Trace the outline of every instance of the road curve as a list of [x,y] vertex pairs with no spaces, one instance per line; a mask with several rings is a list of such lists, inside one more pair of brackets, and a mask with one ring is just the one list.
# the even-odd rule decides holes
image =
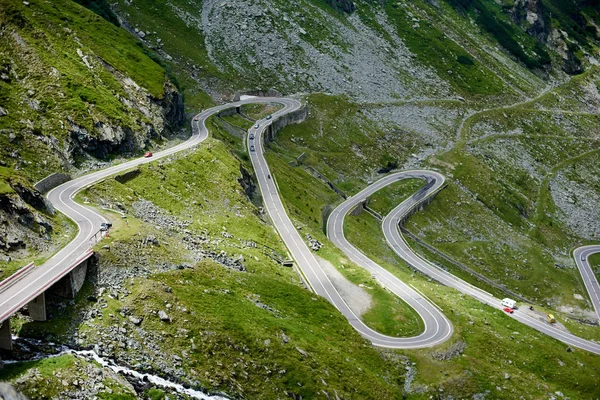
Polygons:
[[589,256],[595,253],[600,253],[600,245],[589,245],[587,246],[583,246],[575,249],[573,253],[574,258],[583,280],[599,320],[600,320],[600,285],[589,263]]
[[[388,244],[398,256],[414,268],[443,284],[455,289],[497,309],[502,309],[501,300],[436,266],[415,253],[406,242],[399,229],[399,224],[402,218],[443,186],[445,179],[442,175],[434,171],[417,170],[393,173],[382,178],[345,201],[332,213],[328,222],[328,234],[331,240],[343,250],[349,257],[358,255],[365,260],[359,264],[367,268],[371,268],[366,260],[370,261],[343,238],[343,216],[368,197],[377,191],[399,180],[409,178],[418,178],[425,179],[428,183],[414,195],[404,201],[395,208],[383,219],[382,226],[383,232]],[[570,333],[562,331],[540,319],[517,310],[514,314],[506,315],[541,332],[569,345],[583,349],[596,354],[600,354],[600,343],[580,338]],[[600,245],[593,249],[589,248],[578,254],[581,260],[582,253],[586,257],[593,252],[600,250]]]
[[[373,272],[378,280],[400,297],[409,303],[419,314],[424,321],[425,329],[423,333],[415,337],[403,338],[391,337],[377,332],[365,325],[359,317],[354,313],[334,286],[305,242],[297,231],[290,219],[280,198],[275,181],[271,176],[269,168],[264,156],[263,133],[272,120],[258,121],[259,126],[258,130],[250,129],[255,133],[254,139],[250,139],[250,134],[247,143],[250,156],[257,178],[265,206],[277,230],[306,279],[315,292],[329,301],[347,318],[349,322],[363,337],[372,342],[375,346],[389,348],[417,348],[430,347],[441,343],[449,339],[453,331],[451,323],[447,319],[436,307],[381,267],[369,264],[366,268]],[[280,99],[276,101],[283,104],[287,107],[273,114],[273,120],[284,113],[289,112],[288,106],[296,109],[301,106],[299,101],[286,99]],[[359,264],[365,268],[365,264]]]
[[284,99],[268,98],[253,98],[245,100],[213,107],[198,114],[192,122],[192,135],[188,140],[174,147],[155,153],[153,157],[136,159],[108,168],[88,174],[65,183],[48,192],[47,197],[54,207],[75,222],[78,228],[78,232],[75,238],[50,259],[40,266],[31,270],[20,280],[0,292],[0,322],[5,320],[73,269],[80,257],[90,249],[90,241],[98,230],[101,223],[107,221],[104,217],[92,209],[76,203],[73,198],[79,191],[112,175],[174,154],[193,147],[204,141],[209,136],[205,124],[208,117],[222,110],[250,103],[258,103],[279,102],[286,106],[280,113],[290,112],[296,105],[296,101],[288,101]]

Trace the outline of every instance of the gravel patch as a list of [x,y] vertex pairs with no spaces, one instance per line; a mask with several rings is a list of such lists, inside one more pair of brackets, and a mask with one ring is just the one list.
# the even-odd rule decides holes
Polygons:
[[370,294],[364,289],[347,280],[330,262],[320,257],[316,256],[317,260],[332,283],[353,312],[360,316],[370,309],[372,305],[372,299]]

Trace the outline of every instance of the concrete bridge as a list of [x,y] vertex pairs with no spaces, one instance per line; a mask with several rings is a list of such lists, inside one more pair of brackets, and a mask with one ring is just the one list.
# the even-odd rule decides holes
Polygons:
[[1,301],[0,316],[0,349],[12,350],[12,339],[10,327],[10,317],[26,305],[31,319],[35,321],[43,321],[47,320],[46,305],[46,293],[50,292],[65,298],[74,298],[80,290],[88,273],[88,269],[97,263],[93,250],[89,249],[73,262],[57,268],[36,267],[32,262],[0,283],[0,297]]

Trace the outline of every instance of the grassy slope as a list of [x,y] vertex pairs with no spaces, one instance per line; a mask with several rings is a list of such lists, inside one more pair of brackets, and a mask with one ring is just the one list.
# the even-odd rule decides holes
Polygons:
[[[581,371],[589,371],[595,374],[599,358],[583,352],[566,353],[563,345],[526,327],[508,320],[501,312],[492,310],[469,298],[458,294],[454,291],[431,282],[417,274],[412,273],[388,248],[382,236],[380,222],[364,213],[360,216],[348,218],[346,229],[348,236],[360,249],[408,283],[413,284],[441,307],[454,323],[456,331],[452,342],[434,350],[400,351],[416,362],[417,378],[413,385],[426,386],[437,391],[441,388],[445,394],[463,398],[489,390],[492,397],[510,399],[525,395],[540,397],[555,390],[567,392],[574,396],[597,395],[594,377],[583,382]],[[296,172],[279,159],[287,157],[269,152],[268,159],[291,215],[297,220],[302,208],[313,225],[317,225],[319,210],[301,203],[293,197],[308,198],[311,205],[326,204],[330,202],[324,193],[320,198],[316,191],[302,194],[305,187],[317,187],[321,185],[305,172]],[[440,362],[436,356],[457,341],[464,341],[467,345],[464,355]],[[376,196],[370,201],[383,211],[391,207],[391,203]],[[298,133],[299,129],[285,128],[280,137],[283,141],[290,132]],[[429,398],[431,392],[422,395],[414,394],[409,398]],[[409,191],[415,183],[407,181],[405,191]],[[510,381],[504,380],[504,372],[511,376]],[[296,189],[286,191],[287,186]]]
[[[386,359],[376,350],[369,346],[325,300],[316,298],[298,284],[298,276],[290,269],[281,267],[263,254],[263,245],[285,252],[275,231],[256,216],[257,210],[245,197],[238,182],[240,163],[221,141],[210,139],[198,149],[143,167],[138,177],[124,184],[109,179],[83,192],[80,197],[101,205],[118,202],[129,210],[132,202],[144,198],[165,209],[169,216],[189,221],[188,231],[210,235],[209,249],[244,255],[247,272],[233,272],[209,260],[200,262],[192,269],[155,275],[148,279],[127,280],[126,285],[131,294],[118,300],[105,295],[108,305],[102,317],[83,324],[79,318],[65,318],[42,323],[25,323],[20,330],[33,335],[39,329],[59,340],[65,340],[74,330],[86,333],[86,344],[96,343],[96,333],[106,327],[130,323],[119,315],[118,309],[129,309],[135,315],[144,317],[142,328],[154,335],[164,334],[155,340],[165,357],[185,352],[183,368],[190,379],[200,379],[206,387],[255,398],[275,398],[288,391],[310,398],[325,390],[346,397],[368,397],[374,395],[392,399],[401,395],[402,374],[396,361]],[[127,227],[121,221],[109,240],[102,243],[110,245],[110,251],[99,249],[102,259],[117,268],[130,268],[132,259],[151,266],[188,260],[189,254],[181,245],[180,230],[170,232],[131,217]],[[175,305],[168,312],[175,323],[166,325],[150,312],[164,308],[166,302]],[[157,235],[161,247],[140,246],[140,239],[148,235]],[[86,300],[81,300],[62,314],[69,316],[86,309]],[[251,239],[259,245],[254,249],[241,243]],[[234,238],[221,237],[222,225]],[[133,329],[128,329],[133,340],[142,340]],[[257,300],[271,308],[263,309],[253,303]],[[155,190],[155,182],[165,182],[160,191]],[[115,355],[129,351],[115,346]],[[282,343],[282,332],[290,338],[287,344]],[[186,329],[190,333],[182,338],[180,329]],[[309,352],[305,358],[296,347]],[[173,292],[164,292],[164,285],[171,287]]]
[[[422,234],[424,239],[495,280],[501,281],[532,299],[545,299],[555,306],[566,305],[588,308],[588,303],[574,299],[573,293],[586,294],[569,253],[572,247],[585,242],[563,222],[563,217],[552,199],[549,184],[560,170],[568,174],[569,178],[594,190],[595,186],[589,179],[584,182],[578,176],[584,170],[595,171],[594,152],[598,138],[596,130],[598,115],[593,113],[594,95],[597,91],[595,74],[588,73],[528,103],[514,107],[481,112],[469,118],[462,132],[463,138],[452,151],[437,157],[445,162],[445,173],[454,177],[461,184],[454,189],[444,191],[428,211],[415,217],[409,226]],[[564,269],[552,268],[556,265],[568,266]]]
[[[133,79],[147,95],[157,99],[162,98],[166,81],[165,70],[150,58],[132,36],[84,8],[67,0],[50,2],[32,1],[28,7],[18,1],[2,0],[0,19],[7,29],[5,39],[0,46],[0,64],[6,65],[8,78],[0,81],[0,101],[9,114],[0,119],[0,128],[14,130],[15,138],[9,141],[9,134],[0,136],[0,154],[10,165],[16,163],[8,151],[17,145],[23,161],[19,166],[23,173],[34,180],[42,178],[50,171],[63,170],[65,161],[58,154],[58,149],[67,146],[66,138],[70,134],[67,120],[70,120],[94,133],[94,123],[105,122],[139,131],[142,125],[152,122],[140,112],[128,107],[119,98],[128,98],[127,89],[116,79],[119,74]],[[87,58],[93,69],[88,69],[77,51]]]
[[[87,386],[85,382],[90,379],[87,373],[99,367],[94,363],[72,355],[66,354],[53,358],[48,358],[42,360],[5,365],[0,372],[0,380],[7,382],[12,381],[16,389],[30,398],[56,398],[61,395],[65,395],[65,390],[74,388],[66,387],[63,383],[66,377],[69,381],[80,380],[79,386]],[[104,389],[98,398],[103,399],[128,400],[137,398],[134,392],[112,376],[107,375],[102,381]]]
[[384,289],[365,271],[348,260],[327,238],[322,230],[323,224],[322,211],[325,206],[333,206],[341,200],[337,195],[322,182],[315,182],[308,173],[300,167],[293,168],[272,152],[268,152],[267,157],[289,215],[296,226],[302,227],[300,234],[304,235],[308,233],[325,245],[317,254],[332,263],[347,279],[356,284],[362,284],[371,296],[373,301],[372,307],[364,314],[363,319],[367,325],[383,333],[392,335],[411,336],[423,331],[422,321],[412,308]]

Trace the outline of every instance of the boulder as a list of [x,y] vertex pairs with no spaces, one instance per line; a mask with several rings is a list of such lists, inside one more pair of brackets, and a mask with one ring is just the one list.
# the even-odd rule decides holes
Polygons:
[[166,322],[170,322],[171,320],[167,313],[166,312],[161,310],[162,311],[159,311],[158,315],[161,320]]

